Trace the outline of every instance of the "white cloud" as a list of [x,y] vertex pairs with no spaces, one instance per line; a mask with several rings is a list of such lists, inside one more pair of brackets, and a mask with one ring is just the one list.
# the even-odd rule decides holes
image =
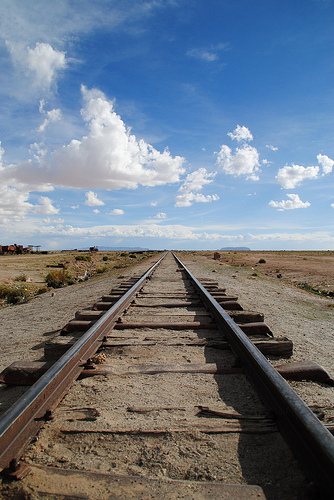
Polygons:
[[43,142],[39,143],[36,143],[36,142],[30,145],[30,152],[36,160],[40,161],[48,152],[48,150],[45,146]]
[[75,205],[77,206],[71,206],[71,210],[72,209],[74,210],[79,209],[79,205]]
[[92,191],[88,191],[86,194],[85,192],[86,200],[84,203],[85,205],[90,206],[100,206],[104,205],[104,203],[103,201],[98,199],[97,194]]
[[80,34],[86,34],[97,28],[106,28],[114,32],[119,28],[123,29],[125,22],[145,19],[166,5],[173,6],[172,2],[163,2],[155,0],[145,0],[145,2],[132,1],[114,2],[116,1],[99,2],[93,9],[91,2],[80,2],[80,8],[71,0],[63,0],[55,2],[45,2],[45,0],[35,0],[31,3],[23,0],[0,0],[0,34],[6,40],[14,42],[19,39],[26,45],[42,40],[52,44],[71,41]]
[[259,180],[258,174],[257,176],[255,172],[260,171],[259,166],[259,154],[255,147],[245,144],[240,148],[236,148],[234,156],[231,149],[226,145],[222,145],[217,157],[217,161],[216,164],[223,169],[226,174],[236,176],[246,175],[246,179]]
[[0,170],[2,167],[2,157],[4,153],[4,150],[1,146],[1,140],[0,142]]
[[15,222],[20,221],[26,216],[28,212],[32,210],[34,206],[26,200],[30,199],[29,198],[29,193],[26,191],[21,191],[13,187],[7,186],[2,186],[0,189],[0,221],[2,224],[6,224],[10,222]]
[[93,212],[97,214],[100,213],[100,210],[96,209],[94,209]]
[[162,212],[158,213],[155,217],[155,218],[160,219],[164,219],[168,216],[166,215],[168,214]]
[[333,209],[334,207],[334,203],[330,205]]
[[56,81],[59,71],[66,68],[67,65],[65,56],[65,52],[58,51],[53,49],[50,44],[42,42],[42,43],[37,42],[34,49],[28,48],[27,51],[27,56],[25,60],[28,69],[35,74],[37,84],[44,88],[50,88],[51,84]]
[[215,194],[213,195],[205,195],[198,193],[196,194],[192,192],[188,193],[176,196],[176,201],[175,206],[178,207],[186,207],[190,206],[195,202],[200,203],[206,203],[219,200],[219,196]]
[[112,237],[117,238],[149,238],[179,240],[217,241],[222,240],[233,241],[242,239],[242,236],[227,235],[216,233],[210,233],[190,227],[179,225],[162,225],[154,223],[139,226],[131,225],[114,225],[87,227],[74,227],[70,225],[63,225],[40,227],[40,234],[44,233],[49,236],[69,236],[76,239],[81,237],[90,238],[104,237],[108,238]]
[[58,213],[59,213],[59,209],[55,208],[52,204],[52,200],[50,198],[43,196],[41,196],[38,201],[39,201],[39,205],[36,205],[34,209],[32,211],[37,214],[42,215],[54,215]]
[[[33,205],[28,202],[29,196],[29,192],[23,188],[19,189],[9,186],[4,183],[0,186],[0,224],[7,224],[11,222],[17,222],[22,220],[33,207]],[[0,142],[0,175],[4,168],[2,164],[2,158],[5,150],[1,146],[1,140]]]
[[143,140],[138,140],[125,125],[120,116],[113,111],[113,104],[105,98],[104,94],[97,90],[88,91],[85,87],[81,87],[85,104],[82,113],[83,118],[89,125],[89,133],[80,140],[72,140],[69,144],[58,149],[53,153],[52,164],[45,157],[39,165],[32,162],[8,166],[0,175],[0,180],[10,180],[35,186],[39,185],[49,189],[50,185],[66,187],[98,189],[134,189],[141,185],[150,187],[178,182],[184,171],[183,165],[184,159],[178,156],[173,158],[167,149],[161,153]]
[[323,174],[326,174],[331,173],[334,165],[334,161],[326,155],[319,154],[318,156],[317,154],[318,163],[322,166],[323,170]]
[[204,168],[199,168],[198,170],[191,172],[193,173],[188,174],[182,185],[178,190],[183,193],[188,193],[194,191],[200,191],[203,187],[205,185],[212,183],[216,173],[210,173]]
[[151,202],[151,204],[150,205],[154,207],[155,207],[159,204],[156,202]]
[[123,215],[124,213],[125,212],[121,209],[114,209],[107,214],[108,215]]
[[286,189],[292,189],[303,182],[306,179],[317,179],[319,171],[319,167],[317,166],[304,167],[302,166],[293,164],[291,167],[287,165],[280,169],[276,177],[276,182]]
[[228,132],[227,135],[233,140],[237,140],[238,142],[247,141],[247,142],[253,140],[253,136],[248,128],[244,126],[237,125],[236,129],[232,132]]
[[188,50],[187,54],[188,56],[203,60],[208,62],[212,62],[217,60],[218,59],[218,55],[213,52],[203,49],[195,49]]
[[287,242],[285,241],[302,242],[308,241],[313,242],[329,242],[334,243],[334,236],[326,232],[318,232],[314,233],[274,233],[262,234],[254,235],[250,233],[244,236],[244,242],[260,241],[261,242],[266,241],[270,241]]
[[53,109],[49,111],[45,114],[47,115],[45,119],[38,129],[39,132],[43,132],[48,125],[53,122],[58,121],[60,120],[62,116],[61,111],[60,109]]
[[273,151],[277,151],[278,149],[279,148],[272,145],[266,145],[266,149],[267,148]]
[[197,193],[193,193],[199,191],[206,185],[212,183],[216,173],[209,173],[205,168],[201,168],[189,174],[188,174],[182,185],[178,191],[183,194],[177,196],[175,206],[178,207],[184,207],[191,206],[195,202],[209,202],[218,200],[220,198],[216,195],[205,195]]
[[284,200],[280,202],[272,201],[269,202],[269,206],[276,208],[280,211],[288,210],[290,209],[294,209],[305,208],[310,206],[310,202],[302,202],[297,194],[287,194],[289,200]]
[[201,60],[208,62],[213,62],[219,59],[219,52],[223,50],[228,50],[229,48],[229,44],[227,43],[220,43],[222,44],[213,45],[207,48],[196,48],[190,49],[187,53],[188,56]]

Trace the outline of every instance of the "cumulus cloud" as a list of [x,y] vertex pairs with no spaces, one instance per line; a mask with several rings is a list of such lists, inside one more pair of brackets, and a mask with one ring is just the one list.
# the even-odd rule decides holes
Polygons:
[[[20,190],[2,183],[0,187],[0,224],[7,224],[12,221],[14,222],[21,221],[26,215],[34,206],[28,202],[29,197],[29,193],[25,190]],[[4,168],[2,165],[2,158],[5,150],[1,146],[1,140],[0,142],[0,175]]]
[[182,186],[177,190],[182,193],[176,197],[175,207],[184,207],[191,206],[195,202],[209,202],[218,200],[220,198],[216,195],[205,195],[195,192],[202,190],[205,185],[212,183],[216,173],[209,173],[205,168],[201,168],[189,174],[188,174],[184,181]]
[[55,122],[60,120],[62,116],[61,111],[60,109],[52,109],[52,110],[46,112],[46,117],[43,122],[38,129],[39,132],[43,132],[47,127],[50,123]]
[[114,209],[107,214],[108,215],[123,215],[124,213],[125,212],[121,209]]
[[30,79],[32,84],[38,88],[47,91],[51,89],[56,83],[58,77],[61,70],[64,70],[67,66],[66,56],[65,52],[55,50],[49,43],[41,42],[37,42],[34,48],[28,47],[13,37],[13,40],[6,40],[6,44],[12,59],[16,66],[23,69]]
[[42,42],[42,43],[37,42],[34,49],[28,48],[27,51],[26,64],[29,70],[35,74],[37,84],[45,88],[49,88],[53,82],[57,79],[58,73],[60,70],[65,69],[67,65],[66,61],[65,52],[54,50],[50,44]]
[[59,186],[66,187],[98,189],[134,189],[141,185],[150,187],[179,182],[180,175],[184,173],[183,163],[184,159],[178,156],[172,157],[167,149],[161,153],[143,140],[139,140],[133,135],[113,109],[113,103],[107,100],[103,93],[97,90],[88,90],[82,86],[82,92],[85,106],[82,110],[82,117],[88,123],[89,133],[80,140],[73,139],[69,144],[58,149],[53,153],[52,162],[45,158],[38,164],[31,162],[19,165],[8,166],[0,175],[0,180],[10,179],[14,182],[25,183],[29,185]]
[[227,145],[222,145],[217,157],[217,166],[222,168],[227,175],[239,176],[245,175],[247,179],[256,180],[260,180],[256,172],[260,171],[259,166],[259,154],[255,147],[246,144],[241,147],[236,149],[233,156],[232,151]]
[[36,205],[33,211],[35,214],[44,215],[54,215],[58,213],[59,213],[59,209],[55,208],[52,204],[52,200],[50,198],[43,196],[41,196],[38,201],[39,201],[39,205]]
[[333,209],[334,207],[334,203],[330,205]]
[[331,173],[334,165],[334,161],[326,155],[319,154],[318,156],[317,154],[318,163],[322,166],[323,170],[323,174],[326,174]]
[[287,194],[289,200],[284,200],[280,202],[272,201],[269,202],[269,206],[276,208],[280,211],[288,210],[293,209],[306,208],[310,206],[310,202],[302,202],[297,194]]
[[21,191],[13,187],[7,186],[2,186],[0,189],[0,221],[2,224],[6,224],[10,222],[17,222],[22,220],[26,216],[28,212],[32,210],[34,206],[28,202],[29,197],[29,193],[26,191]]
[[158,213],[155,217],[155,218],[160,219],[165,219],[167,216],[167,214],[163,212]]
[[236,129],[232,132],[228,132],[227,134],[232,140],[236,140],[239,142],[246,141],[248,142],[253,140],[253,136],[248,128],[244,126],[237,125]]
[[30,152],[36,160],[40,161],[41,158],[45,157],[48,151],[43,142],[39,143],[36,143],[36,142],[30,145]]
[[219,200],[219,196],[215,194],[213,195],[204,195],[200,193],[194,193],[190,192],[182,195],[177,195],[176,200],[175,206],[178,207],[186,207],[191,206],[194,202],[199,203],[206,203]]
[[100,214],[100,210],[96,209],[94,209],[93,212],[94,213],[98,214],[99,212]]
[[317,179],[319,171],[319,167],[317,166],[304,167],[299,165],[292,164],[292,166],[287,165],[280,169],[276,177],[276,182],[286,189],[292,189],[299,185],[306,179]]
[[228,235],[216,233],[212,233],[181,225],[161,225],[157,223],[153,223],[139,226],[133,225],[111,225],[87,227],[77,227],[70,225],[63,225],[40,227],[40,234],[44,233],[49,236],[68,236],[77,239],[81,237],[90,238],[104,237],[108,238],[112,237],[117,238],[147,238],[179,240],[217,241],[222,240],[233,241],[242,239],[242,236]]
[[212,183],[216,173],[210,173],[204,168],[199,168],[199,169],[187,175],[185,181],[184,179],[183,185],[178,190],[183,193],[187,193],[193,191],[200,191],[203,187],[205,185]]
[[85,205],[90,206],[100,206],[104,205],[104,203],[103,201],[98,199],[97,194],[92,191],[88,191],[86,194],[85,192],[86,200],[84,203]]
[[266,145],[266,149],[267,148],[273,151],[277,151],[278,149],[279,148],[272,145]]

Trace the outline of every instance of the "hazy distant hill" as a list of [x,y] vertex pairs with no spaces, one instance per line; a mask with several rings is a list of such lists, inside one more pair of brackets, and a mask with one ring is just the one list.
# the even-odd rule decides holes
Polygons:
[[224,247],[219,250],[221,251],[251,251],[251,249],[247,247]]

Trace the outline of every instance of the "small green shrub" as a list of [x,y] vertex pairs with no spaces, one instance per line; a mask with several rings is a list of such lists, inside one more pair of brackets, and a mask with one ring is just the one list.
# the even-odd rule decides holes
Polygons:
[[2,299],[6,298],[9,293],[10,293],[11,289],[11,287],[7,285],[0,285],[0,299]]
[[17,276],[16,276],[14,280],[17,281],[22,282],[26,282],[28,278],[26,274],[23,273],[21,274]]
[[266,260],[262,258],[261,258],[258,263],[262,264],[266,263]]
[[11,304],[17,304],[23,302],[24,302],[30,299],[30,295],[29,291],[25,288],[21,287],[16,287],[11,289],[6,298],[8,303]]
[[102,260],[104,261],[108,261],[109,260],[108,256],[103,256]]
[[106,272],[108,270],[108,266],[104,265],[105,266],[98,266],[96,269],[96,273],[100,274]]
[[136,255],[132,253],[132,254],[129,255],[130,259],[131,257],[132,259],[138,257]]
[[75,260],[78,261],[84,261],[91,262],[92,259],[90,255],[79,255],[75,257]]
[[47,286],[43,286],[39,288],[38,288],[36,292],[36,295],[39,295],[47,292],[48,291],[48,287]]
[[66,285],[73,284],[73,282],[72,278],[66,270],[53,270],[47,274],[45,278],[45,282],[46,282],[48,287],[59,288]]

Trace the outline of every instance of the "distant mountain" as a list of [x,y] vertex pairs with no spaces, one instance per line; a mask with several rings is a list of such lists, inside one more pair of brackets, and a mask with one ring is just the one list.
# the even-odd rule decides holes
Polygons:
[[251,249],[247,247],[223,247],[225,248],[221,248],[220,251],[251,251]]

